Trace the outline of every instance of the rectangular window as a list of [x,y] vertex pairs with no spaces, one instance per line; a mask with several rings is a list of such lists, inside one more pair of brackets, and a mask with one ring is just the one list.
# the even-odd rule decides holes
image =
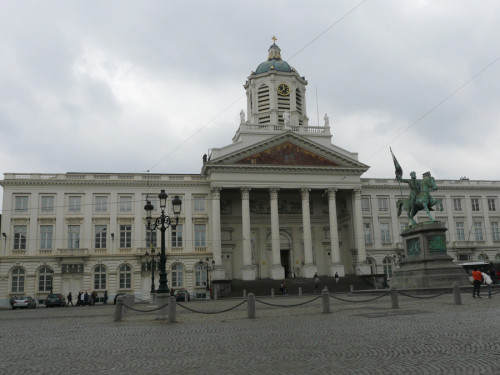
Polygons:
[[53,226],[51,225],[40,225],[40,250],[51,250],[53,245],[52,246],[53,238]]
[[456,235],[457,241],[465,241],[465,234],[464,223],[462,222],[456,222]]
[[68,211],[72,213],[77,213],[81,212],[81,196],[69,196],[69,202]]
[[182,247],[183,245],[183,224],[179,224],[175,227],[176,228],[172,227],[172,242],[171,246],[174,247]]
[[379,211],[387,211],[389,210],[389,206],[388,203],[389,199],[386,197],[379,197],[378,200]]
[[14,244],[13,249],[16,250],[25,250],[27,245],[27,226],[25,225],[15,225],[14,228]]
[[369,245],[370,244],[372,243],[371,234],[371,227],[370,223],[363,223],[364,231],[364,236],[365,244]]
[[105,249],[107,246],[107,226],[105,225],[95,225],[95,243],[94,245],[96,249]]
[[380,223],[381,241],[381,243],[391,243],[390,234],[390,227],[389,223]]
[[482,241],[484,240],[483,236],[482,223],[480,222],[474,222],[474,226],[475,240],[478,241]]
[[462,211],[462,199],[460,198],[453,198],[454,211]]
[[131,248],[132,229],[132,225],[120,225],[120,248]]
[[491,211],[496,211],[496,199],[494,198],[488,198],[488,210]]
[[146,247],[149,248],[153,247],[154,249],[157,245],[157,232],[155,231],[147,230],[146,233]]
[[440,212],[444,211],[444,199],[442,198],[437,198],[435,199],[437,203],[435,207],[435,210]]
[[97,196],[96,195],[95,200],[94,212],[99,213],[104,213],[108,211],[108,197],[106,196]]
[[367,197],[362,197],[361,199],[362,207],[362,211],[365,212],[370,212],[370,199]]
[[15,212],[21,213],[22,212],[27,212],[28,210],[28,196],[16,196],[15,199]]
[[54,196],[42,196],[41,199],[41,212],[44,213],[50,213],[54,212]]
[[500,241],[500,234],[499,223],[497,222],[493,222],[491,223],[492,237],[493,241]]
[[205,247],[206,245],[206,225],[204,224],[195,224],[194,228],[195,232],[195,247]]
[[132,203],[133,197],[131,196],[119,196],[119,212],[122,213],[131,213],[132,211]]
[[69,225],[68,228],[68,249],[79,249],[80,243],[79,244],[80,236],[80,225]]
[[480,211],[479,199],[477,198],[471,198],[471,203],[472,211],[476,212],[479,211]]
[[194,212],[205,212],[205,197],[194,197]]

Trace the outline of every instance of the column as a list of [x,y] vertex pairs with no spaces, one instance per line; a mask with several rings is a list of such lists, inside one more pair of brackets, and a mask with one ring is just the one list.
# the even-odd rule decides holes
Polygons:
[[211,274],[213,280],[225,280],[225,271],[222,264],[221,234],[220,213],[220,194],[221,188],[217,187],[211,187],[212,199],[212,246],[213,258],[215,262],[215,267]]
[[250,211],[249,200],[250,188],[241,188],[242,206],[242,226],[243,248],[243,257],[242,280],[255,280],[256,276],[256,267],[252,264],[251,241]]
[[336,192],[337,190],[333,188],[329,188],[327,191],[328,195],[329,207],[329,217],[330,239],[330,243],[331,261],[330,268],[329,272],[330,276],[335,276],[335,272],[341,277],[345,276],[345,270],[344,266],[341,262],[340,253],[338,233],[337,213],[336,208]]
[[271,188],[270,191],[271,222],[271,229],[272,251],[272,261],[271,278],[274,280],[279,280],[284,278],[284,268],[281,264],[280,243],[279,223],[278,206],[278,188]]
[[371,274],[370,266],[366,262],[366,251],[363,232],[363,222],[361,200],[361,189],[354,189],[354,213],[353,211],[354,218],[354,230],[355,244],[357,248],[358,254],[358,261],[356,265],[354,265],[356,274],[362,275],[365,274]]
[[316,272],[317,268],[313,261],[311,230],[310,215],[309,195],[310,189],[304,188],[301,189],[302,205],[303,227],[304,253],[304,261],[305,263],[302,269],[303,275],[308,278],[312,278]]

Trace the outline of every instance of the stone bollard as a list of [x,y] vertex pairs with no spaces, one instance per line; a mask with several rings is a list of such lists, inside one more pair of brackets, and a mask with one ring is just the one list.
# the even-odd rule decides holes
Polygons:
[[331,312],[330,307],[330,299],[328,290],[326,285],[322,291],[322,309],[324,314],[328,314]]
[[351,284],[350,287],[350,292],[353,293],[354,291],[354,285]]
[[253,293],[249,293],[248,296],[247,305],[248,303],[248,318],[251,319],[255,319],[256,315],[256,307],[255,296]]
[[453,286],[454,302],[455,305],[461,305],[461,297],[459,285],[455,283]]
[[245,288],[243,291],[243,299],[246,299],[247,295],[247,292]]
[[271,298],[274,298],[275,294],[274,288],[271,288]]
[[123,296],[119,296],[116,301],[115,312],[114,317],[114,321],[117,322],[121,321],[122,317],[123,300]]
[[299,286],[298,291],[299,296],[302,296],[302,287],[300,287]]
[[187,302],[188,302],[189,298],[189,295],[187,291],[186,292],[184,295],[184,301]]
[[391,300],[392,308],[394,309],[398,309],[399,307],[398,296],[397,289],[394,287],[392,287],[391,290]]
[[218,298],[218,291],[215,287],[213,292],[214,296],[214,300],[217,300]]
[[[168,312],[168,322],[171,323],[175,323],[176,321],[176,298],[175,296],[171,296],[169,299]],[[187,298],[187,293],[186,295],[186,300]]]
[[159,320],[165,320],[167,319],[168,311],[168,306],[165,306],[167,304],[169,299],[170,295],[169,293],[159,293],[156,295],[156,299],[157,307],[159,307],[164,306],[164,307],[157,310],[157,315],[156,319]]
[[153,304],[155,303],[156,297],[156,293],[150,293],[150,303]]

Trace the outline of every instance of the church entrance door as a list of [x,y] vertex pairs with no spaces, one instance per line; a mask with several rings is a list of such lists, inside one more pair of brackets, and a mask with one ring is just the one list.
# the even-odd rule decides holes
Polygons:
[[286,279],[290,273],[290,251],[289,249],[283,250],[284,249],[280,250],[281,264],[284,268],[284,273]]

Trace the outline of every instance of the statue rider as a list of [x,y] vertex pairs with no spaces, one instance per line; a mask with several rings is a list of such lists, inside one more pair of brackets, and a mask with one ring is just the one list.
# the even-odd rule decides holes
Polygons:
[[403,179],[401,174],[396,173],[396,178],[398,181],[407,183],[411,189],[409,197],[410,216],[414,217],[413,216],[416,212],[415,208],[417,199],[420,193],[421,189],[421,181],[416,178],[416,172],[412,171],[410,174],[411,179]]

